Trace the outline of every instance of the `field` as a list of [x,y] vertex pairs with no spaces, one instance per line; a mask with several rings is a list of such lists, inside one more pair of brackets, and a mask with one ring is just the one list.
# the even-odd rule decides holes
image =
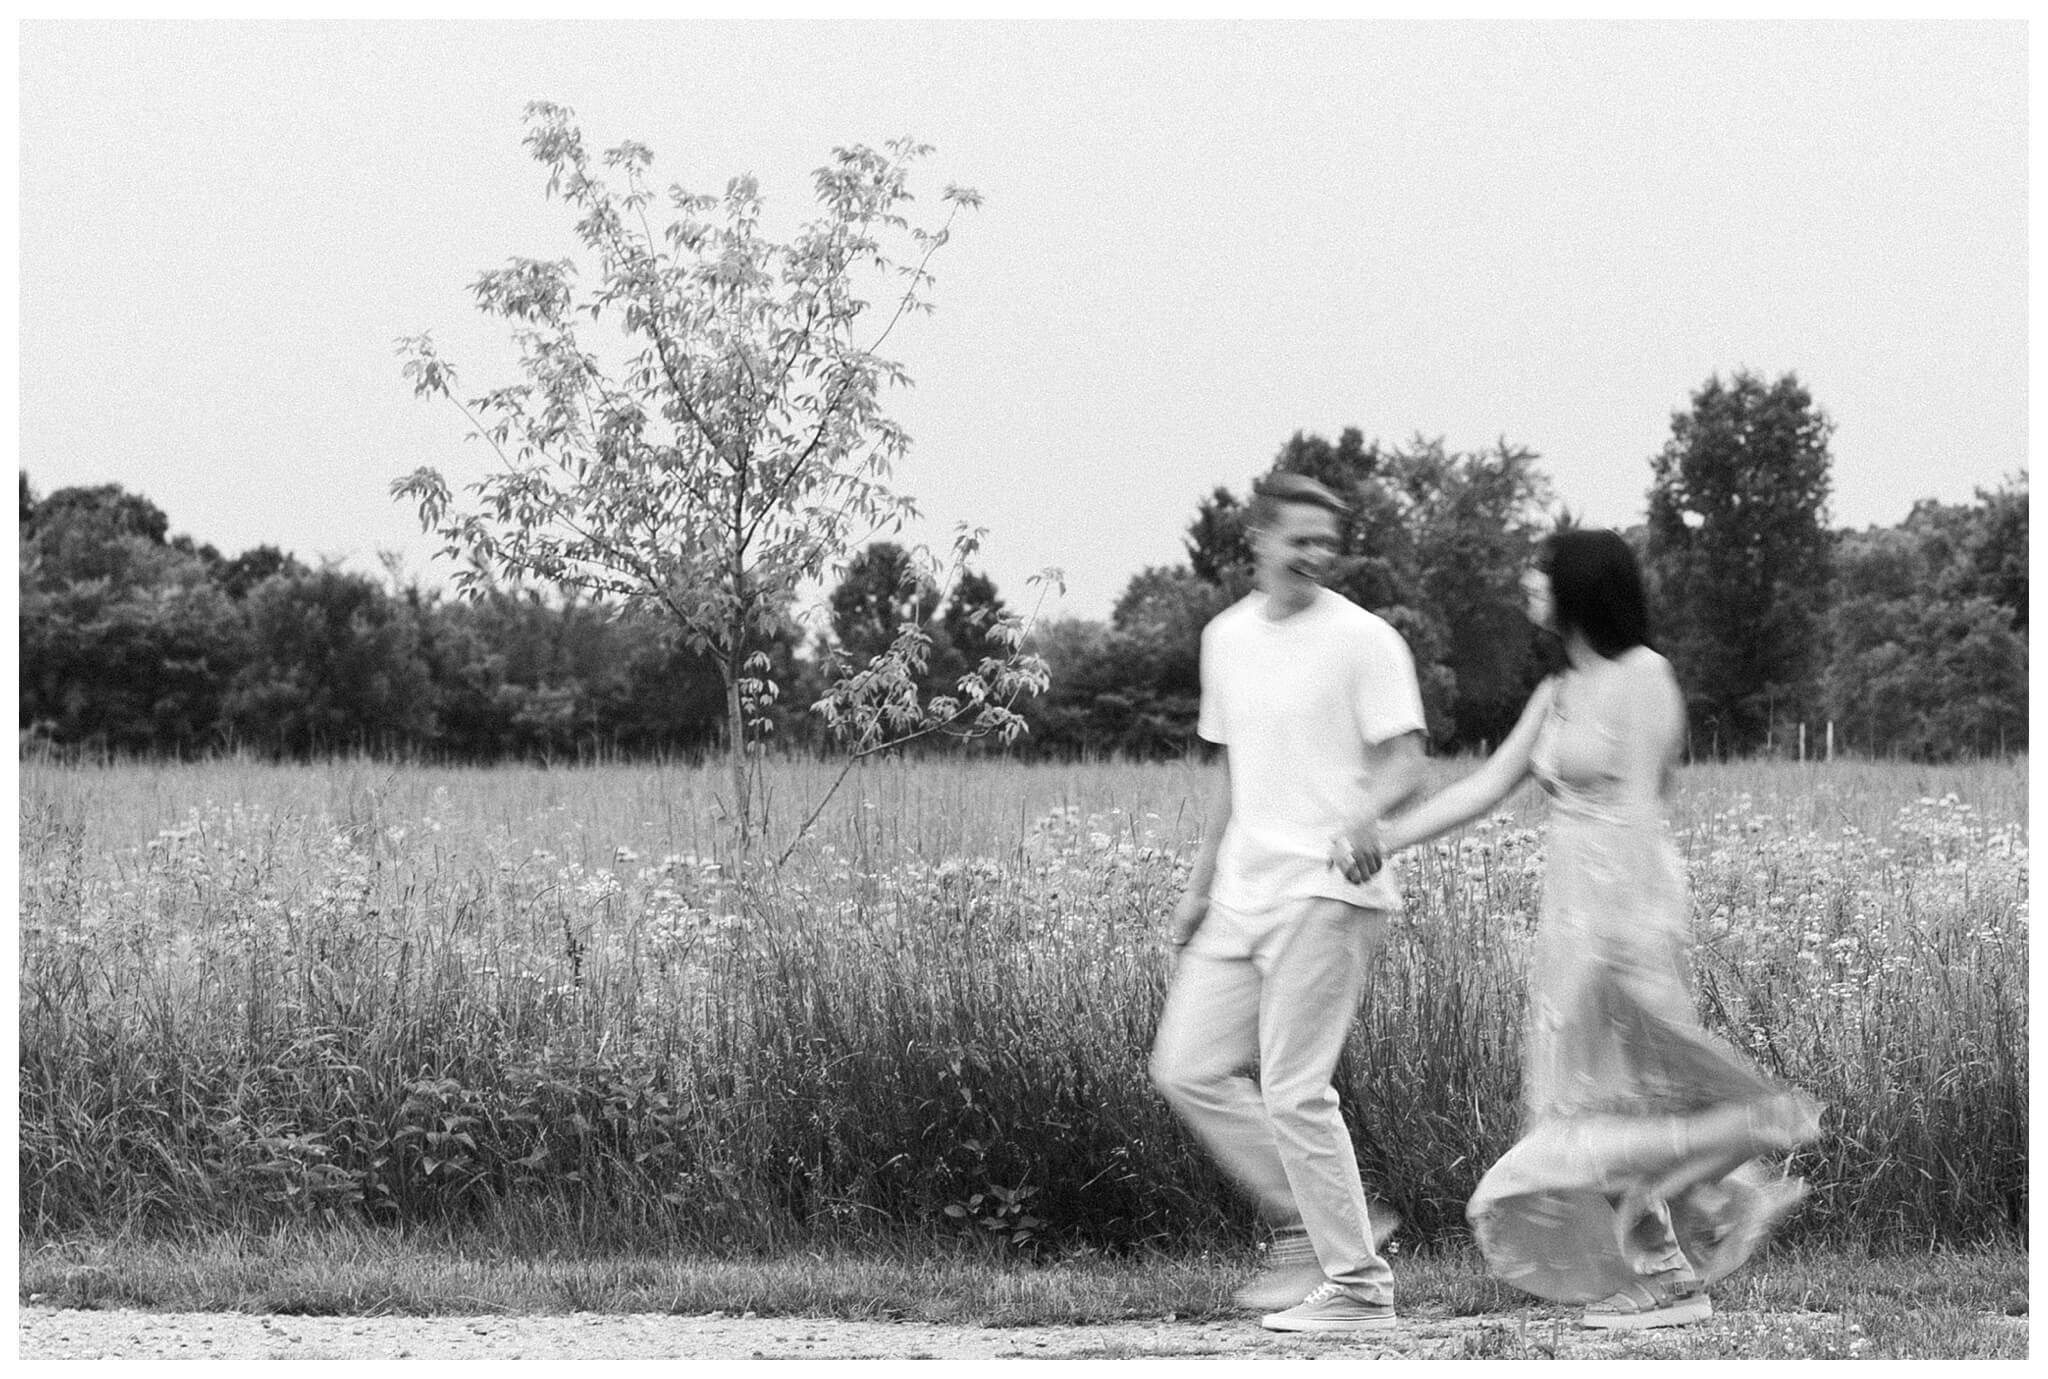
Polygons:
[[[1197,768],[1181,765],[883,764],[858,773],[780,870],[744,871],[724,849],[718,772],[688,766],[457,770],[342,763],[69,766],[31,760],[21,765],[21,1224],[24,1240],[301,1226],[482,1227],[530,1242],[734,1254],[923,1236],[1035,1260],[1244,1240],[1250,1221],[1147,1085],[1143,1062],[1168,966],[1156,937],[1196,834]],[[1941,768],[1868,763],[1709,765],[1685,771],[1674,817],[1695,890],[1700,1004],[1709,1023],[1830,1105],[1824,1139],[1794,1163],[1816,1192],[1785,1233],[1794,1242],[1900,1249],[2024,1241],[2027,1183],[2025,765],[2024,761]],[[1541,860],[1541,801],[1525,793],[1499,818],[1405,861],[1406,912],[1376,973],[1341,1074],[1369,1187],[1403,1211],[1410,1250],[1457,1246],[1469,1188],[1514,1135],[1521,970]],[[782,762],[768,773],[778,841],[830,783],[825,766]]]

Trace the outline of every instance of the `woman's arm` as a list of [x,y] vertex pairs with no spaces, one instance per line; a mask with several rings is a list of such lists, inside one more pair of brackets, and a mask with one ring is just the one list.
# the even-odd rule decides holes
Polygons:
[[1545,680],[1532,695],[1514,729],[1495,752],[1475,770],[1417,806],[1388,821],[1381,829],[1381,847],[1388,854],[1433,838],[1473,820],[1499,804],[1528,775],[1533,748],[1556,692],[1555,677]]

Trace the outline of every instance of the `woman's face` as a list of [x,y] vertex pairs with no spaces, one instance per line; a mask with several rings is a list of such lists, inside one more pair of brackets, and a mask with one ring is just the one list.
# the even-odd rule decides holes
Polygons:
[[1522,574],[1521,581],[1525,614],[1531,623],[1545,631],[1556,632],[1555,607],[1549,576],[1541,570],[1532,566]]

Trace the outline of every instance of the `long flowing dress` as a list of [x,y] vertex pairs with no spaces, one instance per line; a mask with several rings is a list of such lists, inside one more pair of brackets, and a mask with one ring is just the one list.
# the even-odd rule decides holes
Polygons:
[[[1552,800],[1539,928],[1531,952],[1524,1074],[1524,1135],[1485,1175],[1467,1208],[1478,1241],[1495,1275],[1531,1293],[1561,1302],[1594,1302],[1641,1282],[1711,1283],[1740,1265],[1805,1191],[1802,1183],[1768,1172],[1758,1157],[1793,1148],[1818,1134],[1818,1103],[1773,1082],[1698,1022],[1687,961],[1689,913],[1680,858],[1669,834],[1658,792],[1620,779],[1616,708],[1571,677],[1557,687],[1532,754],[1532,771]],[[1627,657],[1655,657],[1657,673],[1669,676],[1668,664],[1643,647]]]

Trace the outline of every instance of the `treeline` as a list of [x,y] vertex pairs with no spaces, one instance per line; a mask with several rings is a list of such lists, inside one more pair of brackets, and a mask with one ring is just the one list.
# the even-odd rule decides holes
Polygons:
[[184,536],[169,536],[167,516],[147,499],[112,486],[64,489],[38,500],[24,474],[20,488],[20,714],[23,739],[104,752],[186,756],[236,748],[287,757],[362,750],[473,760],[692,750],[716,734],[724,702],[719,676],[649,621],[615,618],[602,606],[507,592],[470,602],[327,565],[311,567],[268,545],[229,558]]
[[[701,753],[723,741],[725,704],[718,669],[661,620],[588,600],[505,590],[461,600],[404,580],[306,564],[268,545],[231,557],[177,534],[152,501],[110,485],[37,495],[20,476],[21,737],[29,742],[102,753],[190,756],[231,749],[292,758],[359,750],[468,762]],[[1775,752],[1820,754],[1831,722],[1837,750],[1930,759],[2026,749],[2027,487],[2024,474],[1964,505],[1920,501],[1898,526],[1834,532],[1823,525],[1826,423],[1790,376],[1770,384],[1747,374],[1701,389],[1655,466],[1648,523],[1632,531],[1653,583],[1660,637],[1689,691],[1695,756]],[[1426,439],[1388,448],[1349,428],[1335,441],[1297,433],[1271,466],[1317,476],[1353,501],[1334,587],[1394,623],[1414,650],[1435,749],[1482,750],[1503,736],[1551,656],[1521,618],[1518,579],[1541,535],[1562,520],[1533,452],[1507,443],[1463,454]],[[1137,572],[1105,621],[1063,618],[1034,628],[1030,645],[1051,668],[1050,691],[1022,705],[1031,732],[1010,750],[1029,755],[1182,753],[1194,739],[1202,625],[1251,587],[1244,496],[1220,487],[1194,504],[1182,563]],[[888,647],[906,618],[922,622],[931,638],[923,688],[942,694],[993,650],[986,632],[1005,604],[991,580],[967,571],[942,592],[918,585],[904,550],[879,542],[858,554],[828,598],[830,633],[811,637],[791,618],[767,637],[770,739],[797,751],[828,746],[811,705],[836,675]],[[1723,434],[1743,436],[1750,448],[1716,449]],[[1764,454],[1773,434],[1794,454]]]

